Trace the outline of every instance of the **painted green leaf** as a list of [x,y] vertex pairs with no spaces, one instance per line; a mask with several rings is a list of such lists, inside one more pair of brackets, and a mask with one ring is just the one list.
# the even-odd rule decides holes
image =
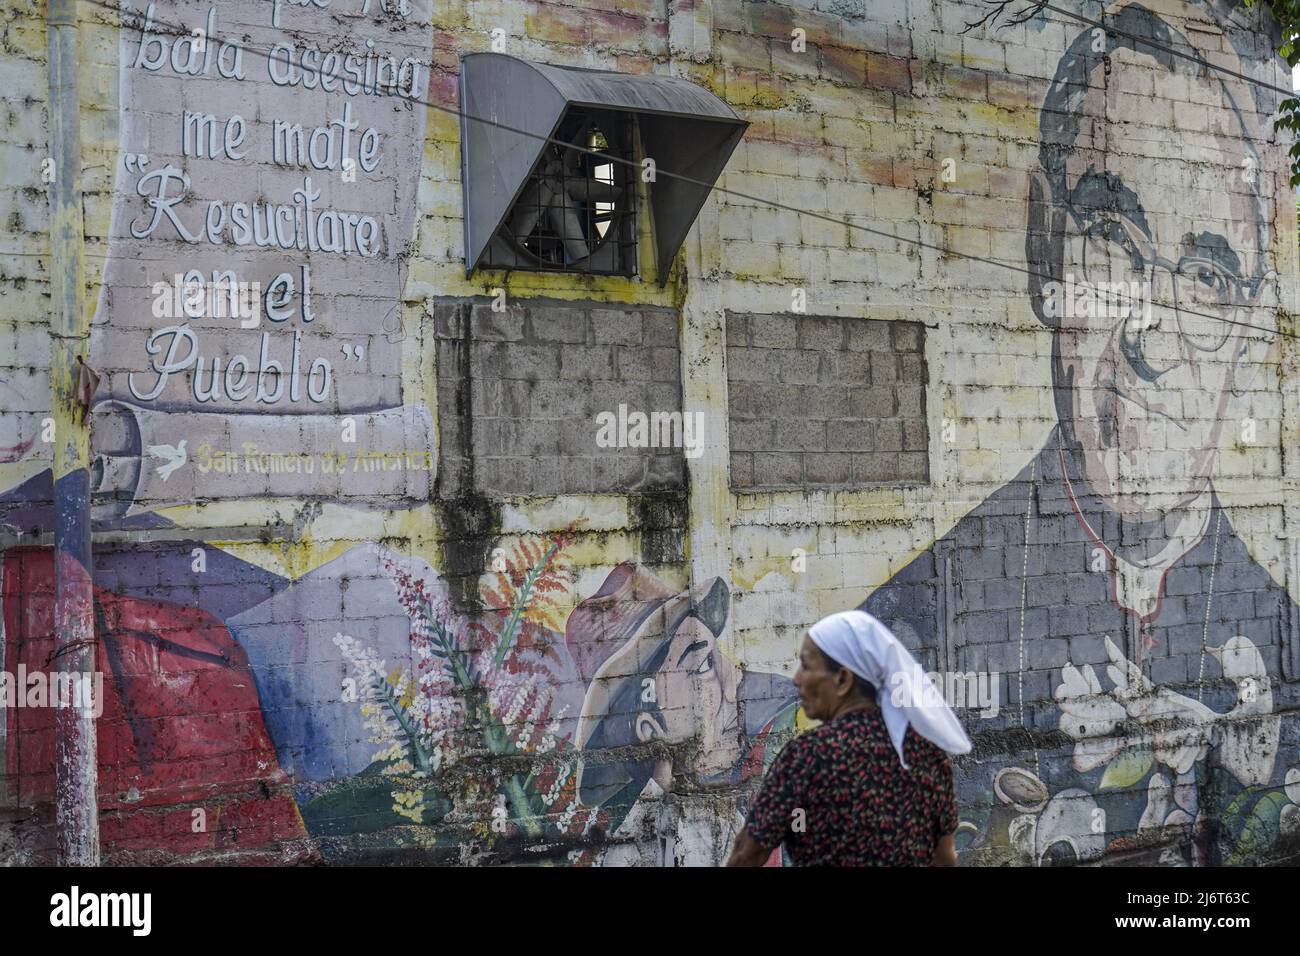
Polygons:
[[1140,781],[1152,767],[1153,759],[1151,752],[1143,747],[1133,747],[1123,752],[1108,765],[1100,783],[1100,789],[1119,789],[1131,787]]
[[1290,802],[1283,792],[1271,791],[1263,795],[1255,805],[1231,853],[1225,861],[1225,865],[1236,866],[1256,863],[1278,837],[1281,811]]
[[[331,790],[300,804],[300,812],[310,835],[319,838],[381,832],[395,826],[410,825],[411,821],[392,812],[394,781],[381,773],[385,762],[374,762],[364,771]],[[437,824],[453,807],[449,798],[431,786],[423,791],[426,824]]]
[[1221,815],[1221,823],[1226,831],[1235,835],[1243,829],[1243,816],[1252,805],[1258,800],[1259,796],[1269,790],[1268,786],[1255,785],[1244,788],[1240,791]]

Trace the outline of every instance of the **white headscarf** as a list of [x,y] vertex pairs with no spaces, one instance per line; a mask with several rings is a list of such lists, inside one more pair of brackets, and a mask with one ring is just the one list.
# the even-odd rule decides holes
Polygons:
[[873,685],[877,691],[877,700],[893,744],[905,769],[907,764],[903,756],[903,740],[909,724],[922,736],[948,753],[963,754],[971,751],[972,745],[960,722],[930,678],[899,639],[874,617],[866,612],[855,610],[829,615],[813,626],[808,633],[813,642],[829,657]]

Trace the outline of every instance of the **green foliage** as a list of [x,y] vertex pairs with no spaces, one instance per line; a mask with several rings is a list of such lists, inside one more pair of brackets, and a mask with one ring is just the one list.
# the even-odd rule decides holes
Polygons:
[[[436,823],[455,812],[476,838],[491,846],[499,836],[556,840],[586,831],[606,811],[578,805],[573,742],[560,734],[563,711],[555,712],[548,661],[557,658],[553,643],[564,628],[562,595],[568,592],[567,559],[560,554],[572,538],[572,528],[537,539],[522,537],[510,548],[493,551],[493,583],[479,588],[485,614],[475,621],[460,613],[403,559],[385,551],[380,568],[393,582],[398,602],[410,617],[411,666],[391,669],[372,646],[339,632],[333,640],[349,663],[359,695],[355,696],[372,743],[382,745],[369,769],[340,790],[313,799],[309,823],[321,832],[366,832]],[[456,761],[487,755],[495,759],[471,773],[447,770]],[[410,838],[427,847],[442,846],[441,832],[418,832]]]
[[[1300,62],[1300,0],[1245,0],[1248,7],[1261,3],[1268,8],[1281,27],[1282,41],[1277,51],[1292,68]],[[1275,121],[1275,130],[1289,130],[1293,133],[1300,133],[1300,98],[1294,96],[1283,99],[1278,108],[1280,114]],[[1290,148],[1292,172],[1289,183],[1293,187],[1300,185],[1300,141]]]
[[[411,822],[393,813],[392,780],[384,774],[385,764],[377,761],[356,777],[312,799],[301,807],[302,817],[310,833],[317,837],[344,837],[356,834],[380,832],[398,824]],[[424,812],[423,821],[428,824],[437,823],[453,808],[451,801],[426,780],[413,782],[411,786],[420,788]]]

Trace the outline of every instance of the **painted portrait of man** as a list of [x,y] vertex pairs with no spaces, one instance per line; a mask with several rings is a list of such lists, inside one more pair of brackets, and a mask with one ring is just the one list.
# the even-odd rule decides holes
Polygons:
[[[1194,862],[1230,862],[1242,821],[1266,809],[1259,794],[1278,789],[1296,755],[1280,749],[1279,714],[1296,703],[1296,651],[1287,638],[1297,604],[1251,555],[1214,488],[1221,446],[1233,441],[1243,420],[1281,410],[1266,380],[1276,334],[1277,276],[1273,266],[1276,203],[1292,201],[1283,188],[1285,160],[1270,141],[1269,105],[1258,103],[1248,84],[1201,66],[1206,34],[1187,30],[1189,20],[1204,23],[1208,10],[1173,1],[1118,5],[1107,11],[1105,35],[1084,28],[1066,48],[1041,105],[1037,167],[1029,175],[1026,252],[1031,310],[1052,333],[1050,357],[1057,423],[1036,455],[1011,479],[861,604],[940,668],[999,673],[1003,704],[999,717],[968,727],[973,733],[1024,728],[1013,788],[996,785],[987,769],[961,783],[972,816],[965,848],[977,859],[999,842],[1014,844],[1024,862],[1085,859],[1180,828],[1188,836],[1181,857]],[[1209,792],[1224,806],[1242,798],[1237,831],[1210,838],[1203,806]],[[1167,109],[1181,131],[1177,140],[1158,134]],[[1056,730],[1073,741],[1066,749],[1037,743]]]

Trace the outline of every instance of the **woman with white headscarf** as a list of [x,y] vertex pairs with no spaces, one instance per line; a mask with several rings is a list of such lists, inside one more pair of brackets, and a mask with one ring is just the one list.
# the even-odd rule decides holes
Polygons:
[[873,616],[857,610],[832,615],[813,626],[802,643],[794,684],[806,714],[823,725],[789,741],[770,768],[729,859],[728,866],[762,866],[781,845],[794,865],[956,865],[954,835],[958,822],[950,754],[968,753],[972,745],[952,709],[909,651]]

